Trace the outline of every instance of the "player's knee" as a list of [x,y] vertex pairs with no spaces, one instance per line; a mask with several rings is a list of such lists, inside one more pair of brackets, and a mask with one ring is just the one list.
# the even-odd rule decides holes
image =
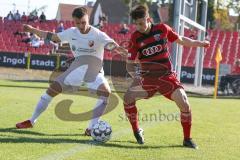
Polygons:
[[180,110],[183,112],[190,112],[191,110],[190,106],[188,102],[189,101],[184,101],[181,106]]
[[60,84],[56,82],[53,82],[48,89],[47,92],[50,96],[54,97],[60,93],[62,92],[62,88]]
[[98,90],[97,93],[98,96],[109,97],[111,93],[111,90],[105,89],[107,90]]
[[97,95],[100,96],[109,97],[111,93],[111,90],[109,86],[104,84],[103,84],[99,86],[97,90]]
[[191,110],[189,105],[187,104],[183,105],[183,106],[181,110],[183,112],[190,112]]
[[109,89],[107,89],[105,93],[107,98],[108,97],[109,97],[111,93],[111,90]]
[[109,101],[108,100],[109,98],[105,96],[100,96],[99,98],[101,99],[103,104],[107,105]]
[[182,101],[182,102],[181,106],[183,107],[181,107],[184,112],[189,112],[190,110],[190,105],[188,101],[188,98],[185,92],[184,91],[181,95],[182,99],[181,97]]
[[135,99],[134,94],[131,94],[127,92],[124,96],[124,100],[123,98],[124,103],[124,107],[128,105],[129,104],[135,103]]

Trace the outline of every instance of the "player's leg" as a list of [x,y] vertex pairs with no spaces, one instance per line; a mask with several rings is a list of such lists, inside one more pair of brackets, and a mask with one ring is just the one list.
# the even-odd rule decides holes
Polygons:
[[124,100],[123,101],[124,105],[124,109],[126,116],[127,116],[130,123],[132,127],[133,132],[135,132],[139,130],[138,117],[136,103],[136,94],[132,91],[130,90],[132,89],[128,89],[124,96]]
[[56,80],[54,77],[53,83],[51,83],[49,88],[48,89],[41,97],[38,103],[32,116],[29,120],[16,124],[16,127],[19,128],[28,128],[33,127],[34,124],[43,111],[45,111],[52,99],[54,97],[60,93],[64,92],[66,89],[65,85],[66,86],[67,85],[71,86],[71,81],[75,75],[71,74],[74,69],[75,69],[73,63],[74,65],[74,61],[69,68],[63,73],[56,78]]
[[136,105],[136,101],[143,98],[147,98],[149,95],[147,91],[143,89],[141,84],[139,83],[139,79],[135,79],[125,94],[124,97],[123,101],[124,105],[124,110],[127,117],[132,127],[133,132],[136,139],[139,144],[143,144],[144,142],[143,131],[144,130],[140,128],[138,122],[138,111]]
[[181,113],[180,112],[181,124],[183,129],[184,139],[184,145],[185,147],[187,143],[187,147],[196,148],[198,147],[193,143],[193,142],[191,138],[191,131],[192,117],[191,110],[187,95],[186,94],[181,84],[178,80],[175,73],[170,74],[165,76],[160,77],[158,82],[159,86],[159,92],[167,98],[171,100],[175,101],[175,102],[179,108]]
[[57,82],[53,82],[48,89],[45,94],[42,95],[40,99],[32,116],[30,120],[32,123],[33,124],[35,123],[37,119],[40,115],[41,113],[45,111],[52,99],[60,93],[61,93],[62,89],[60,84]]
[[139,127],[138,116],[138,111],[136,105],[136,94],[129,89],[125,94],[124,97],[124,110],[127,117],[131,125],[134,135],[136,139],[139,144],[144,144],[143,130]]
[[98,121],[100,117],[104,112],[106,108],[108,103],[108,99],[111,93],[111,90],[109,85],[106,79],[105,78],[103,73],[99,73],[94,83],[88,83],[90,89],[96,92],[97,96],[99,97],[93,111],[93,115],[91,120],[89,124],[87,129],[85,131],[85,135],[90,136],[90,133],[92,128]]
[[43,111],[45,111],[52,98],[56,96],[60,93],[66,93],[75,91],[76,87],[77,89],[81,84],[85,70],[85,66],[79,66],[79,64],[77,60],[73,61],[69,68],[55,79],[48,89],[46,93],[41,98],[30,120],[32,123],[33,124],[35,123],[37,119]]
[[183,145],[187,147],[193,148],[197,149],[198,148],[196,144],[192,141],[191,136],[191,131],[192,119],[192,115],[190,105],[186,93],[183,88],[178,88],[172,93],[171,98],[174,102],[175,100],[175,102],[179,108],[181,113],[180,112],[181,124],[183,129],[184,139]]
[[54,97],[60,93],[61,93],[62,90],[60,84],[57,82],[53,82],[45,93],[41,96],[39,101],[38,102],[31,118],[30,119],[16,124],[16,127],[20,129],[27,128],[32,128],[35,123],[36,122],[38,117],[40,116],[42,112],[44,112],[53,98]]

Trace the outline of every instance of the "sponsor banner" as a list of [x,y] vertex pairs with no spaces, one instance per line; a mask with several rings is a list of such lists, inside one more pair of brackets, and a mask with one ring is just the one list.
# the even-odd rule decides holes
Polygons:
[[65,56],[61,56],[60,59],[60,63],[59,61],[60,65],[59,63],[59,68],[61,71],[65,71],[70,65],[74,59],[75,58],[69,58]]
[[57,56],[53,56],[39,55],[31,55],[30,66],[31,69],[47,70],[54,70],[56,68],[57,64],[56,65],[57,60]]
[[[55,70],[58,66],[62,72],[63,71],[67,69],[73,60],[73,59],[65,57],[66,56],[60,56],[59,61],[57,57],[58,56],[38,55],[31,55],[30,65],[30,69],[49,70]],[[13,53],[0,52],[0,66],[9,67],[23,68],[27,68],[27,55],[23,54]],[[128,75],[126,70],[126,66],[125,62],[119,61],[104,60],[104,66],[105,75],[108,75],[126,77],[126,75]],[[181,82],[184,83],[189,83],[193,84],[194,83],[195,71],[194,67],[182,67],[181,76]],[[203,85],[212,85],[214,84],[215,76],[215,69],[210,69],[205,68],[203,71],[202,81]],[[59,63],[59,65],[56,64]]]
[[[182,67],[181,74],[181,82],[184,83],[189,83],[193,84],[194,82],[195,72],[195,68],[193,67]],[[213,85],[215,80],[215,69],[211,69],[205,68],[203,70],[202,80],[202,84],[204,85],[208,84],[209,85]]]
[[28,67],[27,66],[27,55],[18,53],[13,53],[1,52],[0,55],[0,66],[9,67],[24,68]]

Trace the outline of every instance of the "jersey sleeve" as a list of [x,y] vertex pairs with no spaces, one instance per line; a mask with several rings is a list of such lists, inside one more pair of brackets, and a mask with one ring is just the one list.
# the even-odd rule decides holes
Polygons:
[[111,38],[104,32],[100,32],[99,37],[100,42],[103,43],[104,46],[109,43],[115,43],[115,41]]
[[71,33],[72,29],[70,28],[61,32],[57,33],[57,35],[61,41],[70,41],[71,35]]
[[129,45],[128,52],[128,60],[135,60],[137,56],[138,50],[135,42],[133,37],[132,35],[130,42],[132,44]]
[[174,31],[173,30],[171,27],[165,24],[164,24],[166,28],[167,32],[167,37],[168,41],[172,42],[176,41],[179,37],[179,35]]

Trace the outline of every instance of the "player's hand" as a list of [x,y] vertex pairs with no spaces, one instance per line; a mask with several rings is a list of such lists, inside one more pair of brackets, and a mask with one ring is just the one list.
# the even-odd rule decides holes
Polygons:
[[205,48],[211,47],[210,46],[210,42],[205,40],[205,41],[202,42],[202,46]]
[[119,46],[117,47],[113,50],[117,52],[117,53],[122,55],[123,56],[127,56],[128,54],[128,50],[123,47]]
[[31,25],[23,24],[23,31],[26,32],[31,32],[33,28]]

